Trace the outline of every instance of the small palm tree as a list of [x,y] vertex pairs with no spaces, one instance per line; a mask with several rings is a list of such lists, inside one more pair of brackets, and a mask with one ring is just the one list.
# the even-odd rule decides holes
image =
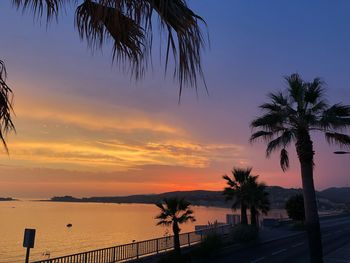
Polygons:
[[248,224],[247,211],[248,205],[244,191],[244,187],[248,181],[248,178],[252,175],[250,175],[252,168],[240,169],[242,168],[234,168],[232,171],[232,178],[226,175],[222,176],[227,182],[228,187],[224,188],[223,194],[226,198],[227,202],[229,200],[233,201],[232,205],[232,209],[237,210],[235,209],[240,208],[241,212],[241,224],[246,225]]
[[179,255],[181,252],[180,247],[180,243],[179,234],[181,230],[179,226],[180,225],[189,221],[194,223],[195,219],[193,215],[193,211],[189,208],[191,204],[182,198],[182,199],[174,197],[176,198],[165,198],[162,203],[155,204],[161,210],[160,214],[155,217],[155,219],[159,220],[157,224],[158,225],[168,226],[172,226],[173,231],[174,235],[174,247],[175,253]]
[[250,176],[246,185],[247,190],[246,191],[245,189],[247,202],[250,210],[251,225],[258,226],[259,218],[260,214],[264,214],[266,215],[270,209],[270,204],[268,196],[269,196],[268,192],[266,192],[266,185],[267,184],[258,182],[257,180],[259,176]]
[[7,143],[6,145],[5,137],[9,131],[15,131],[15,128],[11,118],[12,106],[12,91],[6,82],[7,74],[4,62],[0,60],[0,139],[2,142],[4,146],[6,151],[8,152]]
[[315,78],[312,82],[306,82],[297,74],[293,74],[285,78],[289,87],[285,93],[281,92],[273,93],[269,94],[270,101],[260,106],[264,114],[256,119],[251,124],[252,128],[259,130],[251,135],[251,141],[261,138],[267,142],[266,154],[268,158],[275,150],[280,150],[280,164],[283,171],[287,170],[289,166],[289,161],[287,147],[294,143],[296,148],[297,153],[301,168],[301,175],[305,208],[306,224],[309,242],[311,262],[322,262],[323,260],[321,236],[313,178],[314,156],[313,142],[311,138],[311,132],[317,131],[323,133],[328,143],[336,143],[342,146],[350,146],[350,136],[339,132],[350,127],[350,106],[339,103],[331,106],[326,101],[324,92],[323,83],[319,78]]

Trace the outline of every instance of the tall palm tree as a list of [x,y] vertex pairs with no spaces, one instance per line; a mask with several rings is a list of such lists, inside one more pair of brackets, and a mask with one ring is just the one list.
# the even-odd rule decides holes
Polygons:
[[180,81],[180,95],[184,84],[197,87],[197,76],[203,77],[201,58],[201,52],[205,45],[202,31],[199,24],[201,21],[205,26],[205,21],[188,7],[187,0],[74,0],[12,0],[13,5],[19,9],[32,11],[36,17],[46,16],[47,22],[54,18],[58,19],[62,11],[73,6],[77,6],[75,14],[75,24],[81,39],[86,41],[91,48],[101,48],[103,44],[109,40],[113,41],[113,60],[119,62],[134,74],[136,78],[142,76],[150,61],[152,50],[154,22],[159,21],[160,32],[165,36],[167,43],[165,50],[165,71],[172,52],[175,63],[174,76]]
[[174,247],[175,253],[180,254],[181,252],[180,247],[180,243],[179,234],[181,230],[179,225],[190,221],[194,223],[195,219],[193,215],[193,211],[189,208],[191,204],[182,198],[182,199],[174,197],[176,198],[165,198],[162,203],[155,204],[161,210],[160,214],[155,217],[158,221],[157,225],[172,226],[173,231],[174,235]]
[[326,102],[323,83],[318,77],[310,82],[303,81],[298,74],[293,74],[285,78],[288,85],[286,92],[278,92],[269,94],[270,101],[260,106],[263,112],[262,116],[255,119],[251,124],[252,128],[258,130],[250,136],[251,141],[261,138],[267,142],[266,154],[268,158],[275,150],[280,150],[280,164],[283,171],[287,170],[289,166],[289,161],[287,147],[294,142],[300,164],[305,209],[306,221],[310,251],[310,256],[311,262],[323,262],[321,235],[317,207],[313,177],[314,155],[313,142],[311,138],[311,132],[320,132],[324,134],[328,143],[335,143],[341,146],[350,146],[350,136],[340,132],[350,127],[350,106],[339,103],[331,106]]
[[258,223],[260,214],[264,214],[266,215],[270,209],[270,204],[268,196],[269,196],[268,192],[266,192],[266,184],[264,183],[258,182],[257,180],[259,176],[250,176],[245,187],[248,189],[244,190],[250,211],[251,225],[258,226]]
[[10,88],[6,82],[7,77],[7,73],[6,68],[4,63],[1,59],[0,62],[0,140],[1,140],[6,151],[8,152],[7,143],[6,145],[5,137],[9,131],[15,131],[15,128],[11,118],[12,108],[12,100],[13,96],[11,88]]
[[233,201],[232,205],[232,209],[237,210],[235,209],[240,208],[241,212],[241,224],[246,225],[248,224],[247,211],[248,205],[244,191],[244,186],[248,183],[248,179],[251,175],[252,168],[240,169],[242,168],[234,168],[232,171],[232,178],[226,175],[223,176],[223,179],[225,179],[228,186],[224,188],[223,195],[227,198],[225,199]]

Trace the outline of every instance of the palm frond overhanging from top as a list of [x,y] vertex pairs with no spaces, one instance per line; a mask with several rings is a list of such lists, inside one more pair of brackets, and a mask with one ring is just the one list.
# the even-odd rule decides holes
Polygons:
[[15,128],[13,123],[11,114],[13,111],[12,104],[13,96],[11,88],[10,88],[6,82],[7,74],[6,68],[4,62],[0,60],[0,139],[2,142],[4,146],[6,151],[8,152],[7,143],[6,145],[5,137],[9,131],[15,131]]
[[157,16],[160,27],[161,37],[165,37],[167,42],[166,48],[165,65],[165,70],[170,60],[169,55],[173,55],[175,65],[174,76],[180,82],[180,97],[183,86],[197,86],[198,75],[204,81],[202,66],[201,53],[205,46],[205,42],[200,24],[206,25],[204,19],[192,11],[184,0],[62,0],[12,0],[13,4],[19,9],[32,11],[36,17],[46,16],[48,22],[53,18],[58,18],[60,13],[66,8],[78,3],[75,15],[75,23],[81,39],[85,39],[92,49],[99,48],[108,40],[113,40],[113,60],[128,68],[137,79],[143,75],[151,58],[152,51],[153,29]]

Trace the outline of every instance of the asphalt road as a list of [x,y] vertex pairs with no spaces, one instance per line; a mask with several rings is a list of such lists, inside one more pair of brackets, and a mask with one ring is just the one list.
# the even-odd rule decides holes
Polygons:
[[[215,258],[215,263],[243,263],[247,262],[252,263],[262,262],[276,263],[278,262],[289,263],[309,262],[308,253],[308,247],[306,234],[302,232],[300,234],[292,237],[281,239],[263,244],[256,245],[241,249],[237,251],[223,255],[219,258]],[[327,219],[321,220],[321,226],[324,255],[328,254],[349,243],[350,243],[350,217],[341,217],[339,218]]]

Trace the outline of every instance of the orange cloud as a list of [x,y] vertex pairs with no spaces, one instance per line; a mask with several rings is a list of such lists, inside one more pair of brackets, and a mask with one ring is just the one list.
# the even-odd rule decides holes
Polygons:
[[196,144],[184,141],[171,141],[162,143],[150,142],[139,142],[138,144],[130,145],[123,143],[111,141],[97,142],[82,142],[78,140],[72,140],[72,143],[62,142],[18,141],[11,144],[11,159],[4,159],[4,163],[32,163],[32,166],[39,165],[45,167],[56,167],[73,168],[83,170],[88,170],[92,168],[99,170],[125,170],[144,165],[171,165],[187,167],[198,167],[200,168],[209,167],[211,162],[231,160],[242,151],[241,147],[230,145],[200,144]]

